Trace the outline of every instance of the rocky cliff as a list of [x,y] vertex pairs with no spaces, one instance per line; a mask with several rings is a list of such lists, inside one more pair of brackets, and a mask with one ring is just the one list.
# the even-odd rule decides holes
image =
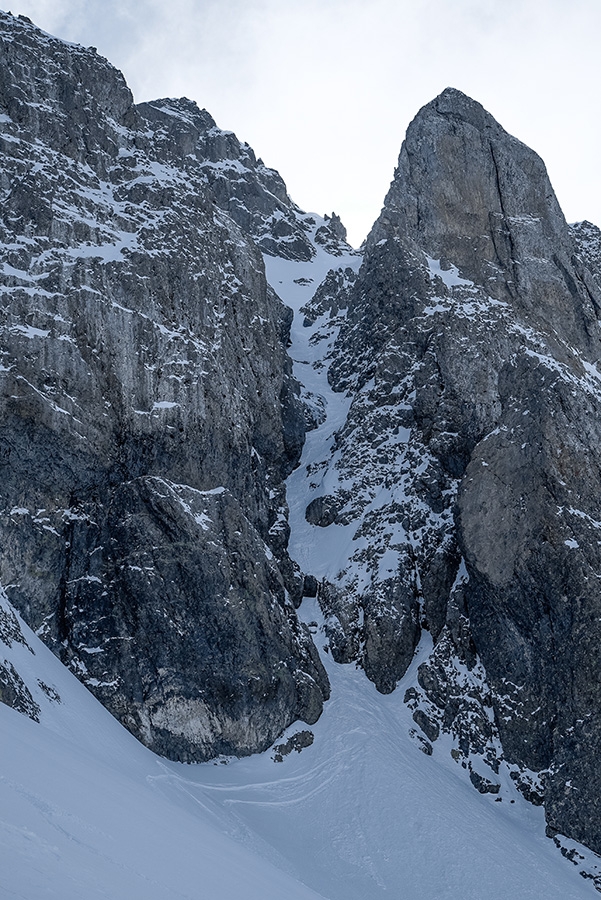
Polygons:
[[[316,721],[330,687],[308,629],[295,615],[303,594],[318,594],[334,659],[359,664],[383,694],[401,686],[415,725],[412,735],[425,753],[448,752],[479,792],[497,795],[504,772],[531,802],[545,805],[549,834],[567,834],[601,852],[600,801],[601,680],[596,648],[601,638],[601,455],[601,232],[591,223],[567,226],[539,157],[506,132],[480,105],[450,88],[421,110],[409,127],[385,206],[366,243],[364,261],[347,246],[340,219],[306,215],[290,201],[280,175],[188,99],[135,104],[121,75],[95,53],[46,36],[25,19],[0,14],[1,263],[0,570],[5,637],[18,641],[8,600],[66,664],[139,739],[163,755],[190,761],[263,750],[294,720]],[[0,699],[35,718],[37,701],[8,662],[0,668]],[[292,316],[275,291],[297,308],[292,349],[298,385],[287,352]],[[424,659],[415,678],[404,677],[418,647]]]
[[224,211],[222,173],[237,170],[237,198],[258,197],[246,229],[269,232],[270,217],[293,222],[296,236],[275,234],[270,249],[281,239],[286,253],[310,254],[301,238],[310,228],[287,198],[281,178],[255,161],[251,151],[188,100],[136,107],[121,74],[91,50],[65,44],[40,32],[26,19],[0,15],[0,94],[2,287],[0,577],[10,600],[61,658],[133,733],[161,754],[191,760],[263,749],[294,719],[316,720],[328,691],[327,679],[309,636],[295,616],[303,582],[288,557],[284,478],[297,461],[303,441],[304,420],[286,351],[291,315],[267,285],[260,250],[238,224],[243,218],[239,202],[234,219]]
[[601,700],[597,646],[601,637],[601,514],[601,391],[598,260],[598,230],[586,223],[571,230],[565,222],[540,158],[504,130],[479,104],[450,88],[421,110],[409,128],[383,210],[367,242],[364,262],[350,295],[348,315],[335,346],[329,376],[334,390],[346,392],[351,401],[345,424],[337,431],[334,451],[311,486],[306,518],[321,530],[350,529],[352,539],[345,563],[321,584],[321,603],[329,617],[333,648],[340,660],[358,659],[380,691],[391,691],[405,672],[425,628],[435,643],[416,683],[405,691],[423,742],[429,745],[443,731],[453,736],[453,754],[481,791],[497,792],[499,765],[508,765],[519,787],[536,803],[544,800],[549,832],[562,831],[601,850],[599,823]]

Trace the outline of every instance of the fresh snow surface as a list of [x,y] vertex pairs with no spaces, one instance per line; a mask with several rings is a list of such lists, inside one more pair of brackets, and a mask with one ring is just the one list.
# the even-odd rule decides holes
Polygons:
[[[39,724],[0,703],[0,900],[101,900],[318,900],[376,900],[393,897],[402,900],[583,900],[597,895],[544,836],[542,812],[529,806],[505,783],[502,803],[483,797],[454,773],[451,758],[426,757],[409,738],[411,720],[400,691],[382,697],[355,667],[336,665],[324,654],[334,692],[314,730],[314,744],[275,763],[272,751],[243,760],[223,760],[196,766],[166,762],[139,745],[25,626],[23,630],[36,655],[19,643],[1,649],[27,683],[41,709]],[[308,623],[321,621],[315,601],[305,601],[301,612]],[[37,678],[59,693],[62,702],[50,700],[37,685]],[[312,626],[320,648],[325,640],[317,624]],[[299,723],[288,730],[289,736],[305,726]],[[414,678],[419,654],[407,678]]]
[[[300,613],[314,634],[332,684],[332,696],[313,732],[314,744],[275,763],[273,750],[247,759],[224,759],[196,766],[173,763],[154,756],[125,731],[23,623],[22,629],[34,653],[21,643],[0,644],[0,658],[12,662],[40,707],[40,724],[0,703],[0,900],[200,900],[391,900],[592,900],[597,892],[544,836],[544,814],[524,801],[507,778],[502,778],[501,801],[477,793],[440,738],[429,758],[412,738],[413,721],[403,701],[404,688],[415,683],[417,667],[431,649],[426,635],[401,687],[389,696],[380,695],[360,670],[335,664],[324,648],[323,622],[315,601],[305,600]],[[289,480],[293,555],[312,572],[328,571],[334,556],[345,559],[344,536],[323,547],[323,529],[312,528],[303,521],[306,496],[305,464],[327,453],[335,430],[343,423],[349,400],[328,390],[325,369],[312,367],[334,338],[309,345],[309,337],[323,322],[307,330],[296,316],[291,350],[297,378],[327,402],[328,419],[309,436],[302,464]],[[266,258],[268,277],[280,296],[298,310],[310,297],[329,268],[359,264],[358,256],[330,257],[321,248],[311,264]],[[281,740],[307,728],[296,722]],[[294,283],[297,278],[313,278],[310,285]],[[0,590],[0,606],[8,607]]]
[[[311,338],[319,333],[327,324],[327,316],[322,316],[309,328],[303,326],[304,315],[299,310],[310,300],[330,269],[350,267],[357,272],[362,258],[356,251],[335,258],[318,245],[316,257],[309,262],[299,262],[264,256],[267,278],[274,289],[295,314],[291,330],[291,346],[289,352],[293,362],[293,373],[304,389],[324,400],[328,419],[317,429],[307,433],[301,464],[289,478],[287,496],[290,510],[289,519],[291,530],[289,552],[304,572],[309,572],[320,578],[329,577],[332,581],[337,571],[347,562],[354,547],[352,541],[357,525],[316,528],[306,522],[304,513],[310,499],[306,466],[331,460],[334,433],[344,425],[352,398],[331,390],[327,378],[327,365],[324,361],[333,345],[339,329],[334,329],[328,338],[311,342]],[[324,484],[321,493],[327,493],[328,484]]]

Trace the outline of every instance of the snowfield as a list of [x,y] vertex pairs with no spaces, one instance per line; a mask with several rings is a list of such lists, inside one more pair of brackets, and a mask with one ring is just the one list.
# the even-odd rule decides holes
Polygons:
[[[0,703],[0,898],[24,900],[102,898],[113,900],[284,900],[376,900],[380,898],[456,900],[576,900],[597,894],[544,835],[543,812],[528,805],[509,784],[502,785],[502,803],[481,795],[452,769],[452,759],[443,753],[425,756],[410,737],[411,718],[400,691],[382,697],[355,667],[336,665],[324,654],[334,691],[314,731],[314,744],[275,763],[273,751],[242,760],[221,760],[201,765],[183,765],[162,760],[136,742],[25,626],[21,626],[33,652],[15,642],[1,650],[24,678],[41,710],[39,723]],[[305,601],[302,611],[308,622],[320,622],[314,601]],[[38,679],[61,696],[60,702],[49,698],[38,686]],[[406,679],[413,679],[419,655]],[[288,735],[304,728],[297,723]]]

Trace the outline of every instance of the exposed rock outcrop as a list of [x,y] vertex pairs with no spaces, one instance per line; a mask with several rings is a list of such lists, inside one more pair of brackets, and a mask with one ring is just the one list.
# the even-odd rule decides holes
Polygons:
[[[277,233],[270,248],[308,255],[303,236],[310,229],[287,198],[280,176],[255,161],[252,151],[187,100],[135,106],[121,74],[95,53],[51,38],[23,19],[0,14],[0,95],[3,297],[1,312],[0,577],[14,606],[111,711],[149,746],[168,756],[189,760],[264,749],[296,718],[316,721],[329,686],[311,639],[294,614],[303,582],[288,558],[284,479],[297,461],[304,438],[304,418],[286,351],[291,314],[266,284],[262,257],[247,232],[267,241],[272,221],[291,222],[294,235]],[[229,169],[247,168],[226,199]]]
[[[471,721],[472,739],[463,742],[466,755],[496,744],[511,765],[543,773],[548,825],[601,850],[599,823],[601,698],[597,645],[601,639],[600,550],[601,442],[600,293],[594,270],[594,226],[569,230],[538,155],[505,132],[480,105],[451,88],[422,109],[409,128],[385,207],[371,234],[330,370],[332,386],[353,396],[346,424],[337,434],[334,460],[322,481],[329,483],[328,510],[336,510],[334,525],[355,525],[354,547],[347,564],[326,590],[325,609],[328,613],[333,592],[347,612],[335,619],[339,633],[335,646],[353,648],[379,690],[391,690],[407,668],[424,624],[437,642],[433,657],[420,676],[424,715],[439,708],[438,727]],[[472,698],[481,711],[482,729],[467,709],[465,671],[477,682]]]
[[598,286],[601,288],[601,230],[595,225],[587,221],[583,221],[569,226],[574,239],[577,251],[586,265],[593,274],[597,281]]

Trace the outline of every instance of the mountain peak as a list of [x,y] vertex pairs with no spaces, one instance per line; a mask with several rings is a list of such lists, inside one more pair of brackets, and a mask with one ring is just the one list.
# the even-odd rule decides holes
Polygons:
[[435,98],[420,109],[408,129],[408,137],[414,128],[418,127],[422,128],[427,127],[441,117],[445,119],[471,126],[481,132],[486,131],[498,134],[506,134],[505,130],[485,108],[477,101],[455,88],[447,87]]
[[[396,232],[410,234],[419,247],[435,259],[448,259],[472,280],[488,285],[492,296],[499,300],[513,302],[517,296],[516,287],[525,270],[516,262],[522,258],[552,258],[554,246],[570,244],[567,224],[556,198],[543,161],[535,152],[509,134],[482,105],[454,88],[448,88],[419,111],[409,127],[401,150],[397,169],[379,221],[369,240],[381,240],[393,221]],[[559,312],[551,308],[546,277],[541,270],[540,286],[523,294],[527,301],[557,320],[555,324],[565,330],[573,315],[571,304]],[[499,276],[500,270],[513,273],[509,281]]]

